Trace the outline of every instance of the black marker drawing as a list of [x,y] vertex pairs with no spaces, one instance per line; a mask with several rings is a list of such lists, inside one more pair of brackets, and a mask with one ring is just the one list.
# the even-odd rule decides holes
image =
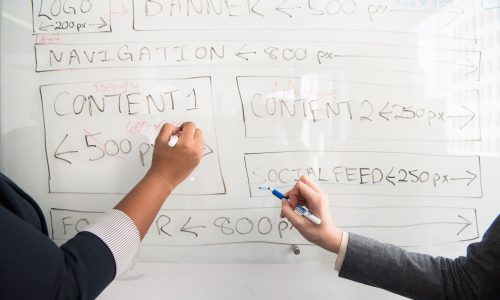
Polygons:
[[[287,221],[279,218],[280,208],[227,208],[219,209],[161,210],[154,224],[145,239],[145,244],[169,247],[223,245],[251,243],[302,245],[309,245]],[[343,229],[381,239],[398,245],[411,247],[473,240],[479,238],[476,210],[469,208],[422,206],[407,206],[355,207],[333,206],[332,211],[338,227]],[[52,208],[50,212],[52,237],[57,240],[67,240],[77,233],[82,224],[95,222],[102,213],[97,212],[73,211]]]
[[82,33],[105,32],[111,32],[111,13],[110,8],[111,4],[110,0],[95,1],[89,0],[32,0],[33,30],[34,34],[59,34]]
[[[113,194],[126,193],[148,169],[154,146],[153,142],[162,125],[167,122],[177,123],[189,120],[196,122],[204,131],[205,143],[202,162],[190,179],[176,189],[174,195],[216,195],[225,194],[225,186],[220,165],[213,116],[213,106],[212,89],[210,76],[174,79],[140,80],[129,79],[81,83],[44,85],[40,88],[44,121],[45,141],[49,174],[49,188],[51,193],[90,193]],[[120,178],[118,185],[115,180],[118,173]]]

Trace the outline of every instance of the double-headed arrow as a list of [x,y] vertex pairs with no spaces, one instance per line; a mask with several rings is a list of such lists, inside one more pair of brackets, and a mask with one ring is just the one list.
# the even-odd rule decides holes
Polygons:
[[440,225],[462,225],[461,229],[455,234],[458,236],[468,227],[473,224],[467,219],[460,215],[456,215],[459,219],[454,222],[448,221],[450,222],[429,222],[415,223],[396,225],[351,225],[345,226],[339,225],[339,228],[352,228],[350,229],[357,228],[404,228],[421,226]]
[[[449,119],[457,119],[457,118],[461,119],[465,119],[465,122],[460,126],[460,130],[461,130],[467,126],[475,119],[476,115],[473,111],[464,106],[461,107],[467,112],[465,114],[461,115],[447,115],[446,118]],[[394,113],[390,110],[388,110],[389,104],[387,101],[385,105],[378,113],[380,117],[388,121],[391,120],[386,116]]]
[[[100,18],[101,22],[99,23],[93,24],[89,24],[89,26],[98,26],[98,29],[100,29],[108,25],[108,24],[101,16]],[[42,31],[46,32],[47,30],[47,28],[54,27],[54,25],[52,24],[47,25],[43,22],[41,22],[39,28],[40,31]]]

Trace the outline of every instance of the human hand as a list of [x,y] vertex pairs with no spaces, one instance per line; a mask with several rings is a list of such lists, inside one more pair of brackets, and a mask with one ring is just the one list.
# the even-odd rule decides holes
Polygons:
[[[199,163],[201,159],[204,145],[203,136],[201,130],[197,128],[195,124],[191,122],[185,122],[179,128],[167,123],[163,125],[155,141],[152,163],[147,175],[145,176],[155,177],[161,182],[167,185],[170,191],[187,178]],[[177,144],[173,147],[168,146],[168,142],[171,136],[177,134],[182,131]]]
[[[312,180],[304,176],[302,176],[292,189],[283,195],[290,200],[282,200],[281,218],[286,217],[291,224],[309,241],[331,252],[338,253],[342,237],[342,231],[335,226],[332,219],[329,207],[327,196]],[[306,206],[310,211],[322,221],[320,225],[315,224],[306,218],[295,213],[294,209],[297,204]]]

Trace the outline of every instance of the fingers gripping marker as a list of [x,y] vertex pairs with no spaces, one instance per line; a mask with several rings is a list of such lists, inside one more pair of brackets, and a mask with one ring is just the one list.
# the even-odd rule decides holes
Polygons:
[[174,147],[177,143],[179,139],[180,138],[176,135],[172,135],[169,140],[168,142],[168,146],[170,147]]

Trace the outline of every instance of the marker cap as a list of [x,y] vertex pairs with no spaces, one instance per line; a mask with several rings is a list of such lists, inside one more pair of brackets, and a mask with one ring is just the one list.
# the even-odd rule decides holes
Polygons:
[[176,135],[172,135],[169,140],[168,142],[168,146],[173,147],[176,145],[179,139],[180,138]]

